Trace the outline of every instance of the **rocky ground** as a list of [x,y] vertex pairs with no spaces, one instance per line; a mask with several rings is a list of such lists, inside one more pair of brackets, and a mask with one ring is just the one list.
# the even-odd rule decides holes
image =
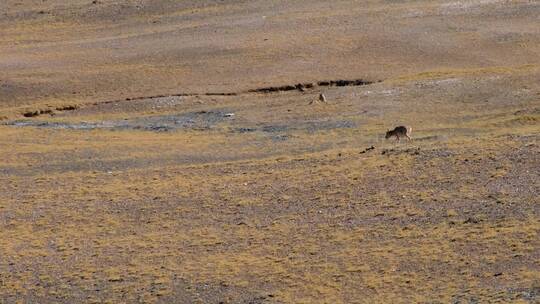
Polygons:
[[[540,301],[540,142],[540,5],[533,1],[248,1],[56,1],[9,0],[0,4],[0,285],[0,303],[506,303],[536,303]],[[412,141],[384,140],[385,130],[401,124],[413,127]],[[320,93],[326,95],[327,103],[317,101]]]

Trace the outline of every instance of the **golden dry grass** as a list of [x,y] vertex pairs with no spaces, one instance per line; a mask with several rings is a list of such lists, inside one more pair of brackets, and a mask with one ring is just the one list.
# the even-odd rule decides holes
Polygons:
[[[466,120],[476,106],[472,103],[438,121],[428,113],[402,108],[386,112],[388,116],[415,117],[425,123],[417,129],[413,143],[382,142],[375,132],[381,128],[371,119],[361,120],[361,128],[309,131],[298,129],[287,132],[293,136],[283,142],[274,142],[261,132],[245,133],[230,132],[238,122],[223,123],[210,131],[184,130],[168,132],[93,130],[89,131],[3,126],[0,135],[3,174],[2,228],[0,236],[4,258],[2,283],[6,302],[26,294],[33,300],[116,302],[221,301],[229,302],[260,301],[286,303],[422,302],[483,301],[520,302],[539,289],[538,264],[538,171],[538,113],[533,109],[515,115],[496,107],[475,113],[482,119]],[[295,124],[299,121],[284,117],[278,119],[258,110],[259,99],[276,113],[300,114],[283,110],[296,105],[281,101],[296,94],[281,96],[252,96],[252,105],[222,99],[221,107],[237,108],[236,114],[258,122]],[[329,114],[336,119],[346,118],[348,92],[339,104],[312,107],[303,102],[297,106],[305,117]],[[118,119],[118,114],[97,113],[83,109],[63,117],[35,118],[48,121],[94,121]],[[504,185],[519,182],[520,192]],[[359,155],[371,143],[377,149]],[[311,153],[298,148],[312,146]],[[166,108],[158,114],[171,114]]]
[[[350,1],[301,1],[280,5],[270,2],[237,3],[141,1],[141,7],[115,0],[104,0],[93,6],[85,1],[25,1],[21,6],[5,2],[0,20],[0,253],[0,303],[534,303],[540,300],[539,188],[540,73],[538,69],[537,4],[521,0],[502,5],[496,1],[445,2],[441,1],[402,2],[370,1],[361,6]],[[364,86],[326,87],[270,94],[246,93],[248,89],[323,80],[360,78],[383,81]],[[385,130],[401,124],[413,126],[413,142],[383,141]],[[189,92],[200,95],[127,100],[136,97]],[[48,108],[54,112],[29,118],[22,114]],[[320,92],[325,94],[329,104],[311,104]],[[208,96],[213,92],[238,92],[233,96]]]

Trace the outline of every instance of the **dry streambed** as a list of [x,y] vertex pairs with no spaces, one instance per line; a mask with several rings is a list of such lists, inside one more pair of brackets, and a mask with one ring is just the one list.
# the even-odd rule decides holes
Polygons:
[[[160,132],[179,130],[209,130],[218,126],[229,127],[232,125],[225,122],[234,120],[235,114],[231,112],[223,111],[201,111],[199,112],[186,113],[171,115],[160,115],[137,118],[96,122],[52,122],[40,120],[17,120],[6,123],[6,125],[18,127],[33,127],[57,129],[87,130],[104,129],[117,131],[122,130],[140,130]],[[279,133],[294,130],[303,130],[309,132],[315,132],[318,130],[328,130],[340,128],[352,128],[356,127],[355,123],[351,121],[304,121],[302,122],[279,125],[265,125],[257,127],[242,127],[237,124],[231,130],[232,132],[243,133],[254,132],[259,131],[267,133]]]

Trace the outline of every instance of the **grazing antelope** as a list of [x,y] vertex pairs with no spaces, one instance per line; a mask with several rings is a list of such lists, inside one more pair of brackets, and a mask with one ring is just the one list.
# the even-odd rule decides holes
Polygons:
[[385,139],[389,139],[390,137],[395,136],[398,142],[400,141],[400,137],[405,137],[410,141],[411,139],[410,134],[411,136],[412,129],[411,127],[399,126],[397,128],[396,126],[393,130],[389,130],[386,132]]
[[324,94],[320,93],[318,99],[319,100],[314,100],[310,101],[309,105],[313,104],[318,102],[327,103],[327,102],[326,98]]

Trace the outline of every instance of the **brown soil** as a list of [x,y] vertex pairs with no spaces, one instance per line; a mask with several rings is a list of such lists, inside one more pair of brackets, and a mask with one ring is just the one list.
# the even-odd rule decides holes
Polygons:
[[[228,1],[10,0],[0,3],[0,277],[0,303],[536,303],[540,302],[540,61],[540,5],[530,1]],[[412,141],[384,140],[385,131],[399,125],[413,126]],[[317,101],[323,92],[328,102]]]

